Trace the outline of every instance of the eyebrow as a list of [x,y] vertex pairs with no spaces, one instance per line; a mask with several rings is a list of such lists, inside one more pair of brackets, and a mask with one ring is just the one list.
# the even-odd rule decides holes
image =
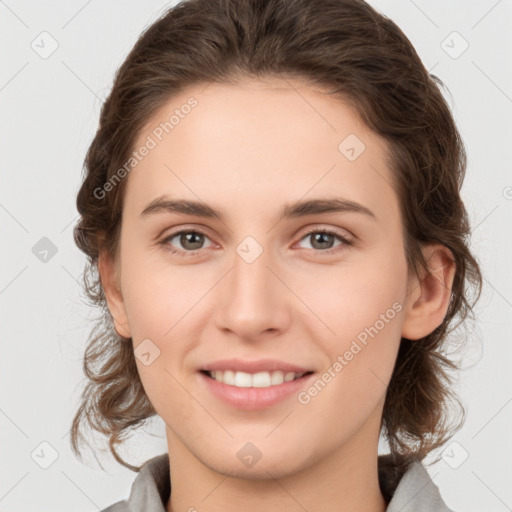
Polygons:
[[[377,220],[376,215],[368,208],[356,202],[350,200],[339,198],[319,198],[321,199],[301,200],[290,203],[285,203],[280,216],[279,221],[286,219],[298,218],[316,214],[331,213],[350,212],[363,214]],[[189,200],[175,200],[162,196],[150,202],[139,215],[144,216],[159,213],[175,213],[217,219],[223,223],[225,220],[224,216],[220,210],[201,202]]]

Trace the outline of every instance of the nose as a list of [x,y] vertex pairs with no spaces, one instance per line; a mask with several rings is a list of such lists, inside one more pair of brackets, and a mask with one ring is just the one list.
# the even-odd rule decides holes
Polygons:
[[275,336],[287,329],[291,321],[290,298],[291,294],[276,270],[276,265],[271,256],[269,251],[264,250],[254,261],[245,257],[243,251],[234,255],[232,268],[222,283],[216,307],[216,324],[219,329],[232,333],[241,339],[250,341],[269,335]]

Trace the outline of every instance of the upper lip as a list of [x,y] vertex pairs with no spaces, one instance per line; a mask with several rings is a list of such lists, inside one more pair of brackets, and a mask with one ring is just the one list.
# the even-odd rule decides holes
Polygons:
[[300,366],[283,361],[272,359],[249,360],[235,359],[225,359],[213,362],[202,367],[201,369],[207,371],[226,370],[239,371],[249,373],[280,371],[284,372],[305,373],[313,371]]

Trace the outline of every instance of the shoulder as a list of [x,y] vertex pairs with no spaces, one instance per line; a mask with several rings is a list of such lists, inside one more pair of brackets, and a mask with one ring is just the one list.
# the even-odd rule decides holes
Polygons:
[[166,504],[170,495],[170,479],[168,454],[165,453],[148,460],[141,467],[132,485],[128,499],[119,501],[100,511],[101,512],[165,512]]
[[403,472],[399,472],[392,466],[390,457],[384,456],[379,456],[379,480],[381,485],[381,489],[386,499],[390,499],[386,512],[456,512],[447,506],[441,495],[439,489],[430,476],[426,468],[421,461],[412,461]]
[[100,511],[101,512],[129,512],[129,506],[127,501],[126,500],[122,500],[115,503]]

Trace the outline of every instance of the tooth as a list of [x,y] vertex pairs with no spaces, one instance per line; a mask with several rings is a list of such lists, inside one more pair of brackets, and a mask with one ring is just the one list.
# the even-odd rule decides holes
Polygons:
[[303,376],[304,373],[295,374],[294,372],[289,372],[285,373],[279,370],[270,372],[260,372],[253,374],[242,372],[237,372],[230,370],[218,370],[210,372],[211,377],[222,383],[239,387],[267,387],[277,385],[297,379]]
[[234,385],[240,387],[251,387],[252,385],[252,378],[251,374],[243,372],[236,372],[235,374],[235,378]]
[[222,382],[229,385],[234,385],[235,383],[235,373],[231,370],[225,370],[224,373]]
[[269,373],[267,372],[262,372],[258,373],[255,373],[252,378],[252,386],[255,387],[267,387],[271,385],[271,378]]
[[293,372],[289,372],[285,374],[284,379],[285,382],[288,382],[293,380],[295,376],[295,373]]
[[284,381],[284,375],[282,371],[275,371],[271,373],[271,385],[279,385],[283,383]]

